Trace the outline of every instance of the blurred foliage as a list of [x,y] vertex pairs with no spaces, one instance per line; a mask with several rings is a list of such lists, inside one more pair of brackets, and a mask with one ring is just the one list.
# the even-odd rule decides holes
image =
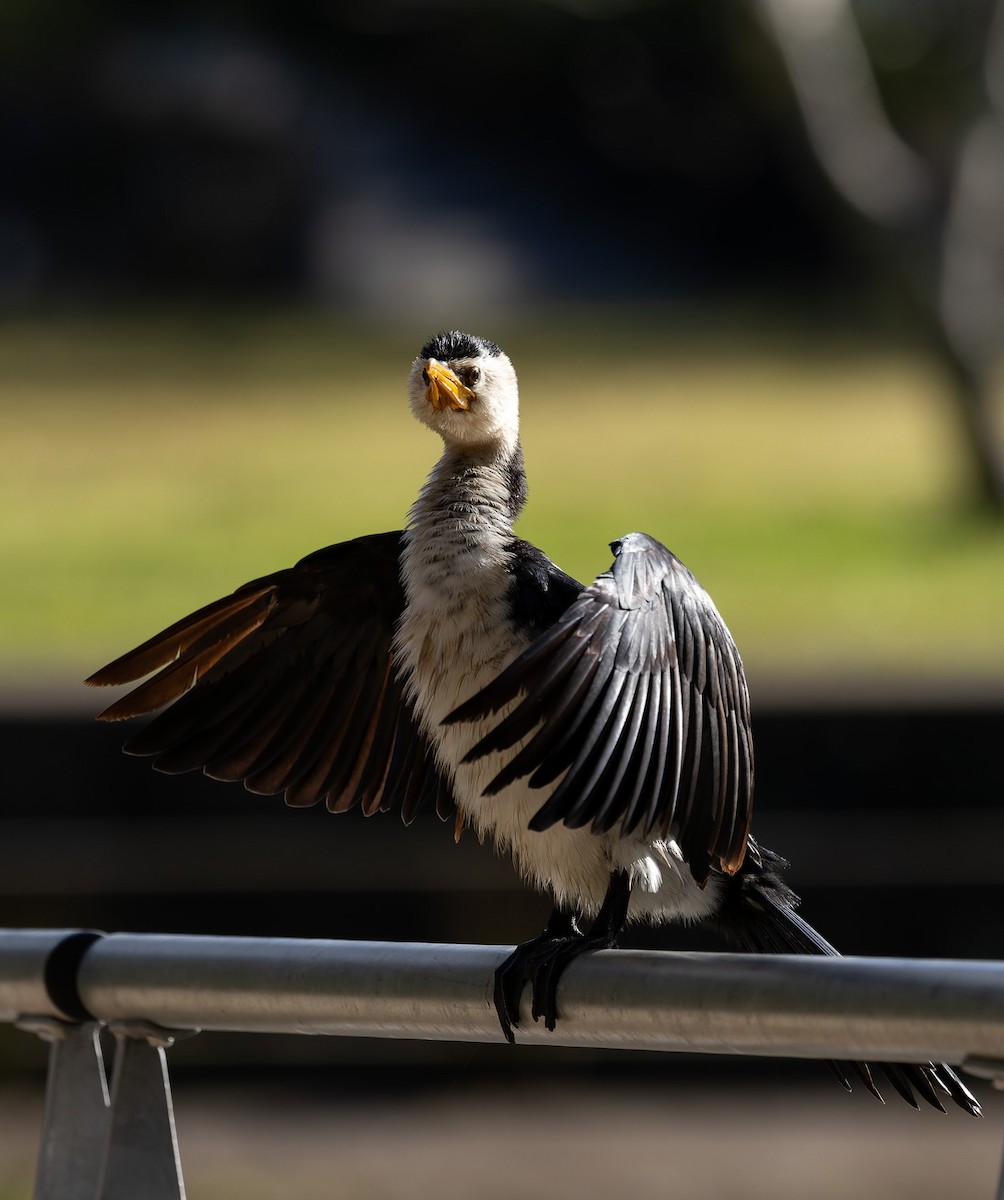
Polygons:
[[[638,528],[664,539],[708,587],[736,635],[754,679],[812,674],[999,677],[1004,663],[1004,531],[959,513],[965,474],[934,368],[915,351],[836,340],[795,343],[782,331],[707,317],[699,322],[620,312],[612,314],[540,314],[536,321],[483,330],[507,347],[520,373],[530,501],[519,530],[580,579],[590,579],[609,565],[609,540]],[[0,332],[4,438],[0,447],[4,584],[0,591],[0,659],[9,672],[89,670],[199,605],[322,545],[376,530],[400,527],[439,446],[407,413],[402,389],[409,362],[429,330],[371,331],[308,312],[8,323]]]
[[[360,236],[359,209],[385,210],[394,226],[443,238],[442,218],[472,222],[521,260],[526,286],[539,297],[712,294],[739,287],[803,292],[859,288],[870,272],[856,239],[814,166],[783,65],[753,3],[699,0],[527,0],[469,5],[456,0],[364,0],[279,6],[256,0],[131,4],[118,0],[6,0],[0,9],[0,145],[6,168],[0,195],[0,244],[16,264],[0,274],[0,304],[18,305],[65,296],[310,294],[360,298],[342,240]],[[876,0],[858,5],[881,88],[905,137],[942,166],[954,157],[965,122],[979,104],[981,52],[989,18],[990,0]],[[336,251],[318,248],[334,227]]]

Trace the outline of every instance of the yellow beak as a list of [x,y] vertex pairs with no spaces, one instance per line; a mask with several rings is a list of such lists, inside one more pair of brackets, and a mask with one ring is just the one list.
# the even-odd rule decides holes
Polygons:
[[468,410],[475,393],[463,384],[451,368],[435,359],[429,358],[423,373],[426,384],[426,397],[436,410],[442,410],[448,407],[454,411]]

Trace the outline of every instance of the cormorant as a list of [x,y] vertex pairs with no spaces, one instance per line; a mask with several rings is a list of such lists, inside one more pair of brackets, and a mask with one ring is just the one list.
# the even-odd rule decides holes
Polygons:
[[[554,1029],[560,974],[579,953],[611,946],[630,920],[706,922],[743,951],[833,955],[838,952],[794,912],[798,899],[782,880],[783,861],[749,836],[754,769],[747,686],[739,653],[713,602],[684,565],[653,537],[633,532],[612,543],[613,566],[584,588],[512,528],[526,498],[516,375],[509,358],[489,340],[452,330],[430,338],[412,365],[407,389],[413,414],[442,438],[445,449],[411,510],[406,530],[365,536],[318,551],[191,614],[90,677],[91,685],[123,684],[152,676],[100,715],[113,721],[166,708],[125,745],[169,774],[196,769],[301,807],[323,801],[331,811],[399,809],[407,823],[426,802],[492,840],[530,882],[553,898],[554,910],[542,934],[518,947],[496,972],[494,997],[502,1032],[512,1042],[524,985],[532,986],[532,1014]],[[915,1093],[943,1112],[943,1096],[976,1115],[980,1105],[947,1065],[880,1065],[894,1087],[915,1108]],[[866,1063],[830,1064],[846,1088],[850,1071],[881,1099]]]

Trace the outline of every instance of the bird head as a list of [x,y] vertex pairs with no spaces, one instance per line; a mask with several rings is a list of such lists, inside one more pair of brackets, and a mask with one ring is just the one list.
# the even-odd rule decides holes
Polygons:
[[426,343],[413,363],[409,379],[409,397],[412,410],[417,419],[439,434],[448,446],[486,446],[512,451],[518,438],[518,384],[512,363],[497,345],[485,339],[457,331],[438,333]]

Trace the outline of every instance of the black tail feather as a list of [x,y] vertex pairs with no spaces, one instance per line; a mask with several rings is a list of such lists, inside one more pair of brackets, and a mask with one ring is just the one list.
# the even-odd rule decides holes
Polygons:
[[[789,865],[780,856],[751,842],[752,851],[741,870],[730,878],[721,907],[709,921],[728,942],[744,952],[838,956],[839,952],[795,912],[799,899],[784,880],[782,872]],[[941,1096],[947,1096],[962,1109],[975,1116],[983,1115],[979,1103],[951,1068],[943,1064],[882,1064],[875,1064],[899,1095],[914,1108],[919,1108],[917,1095],[934,1108],[946,1112]],[[845,1090],[853,1090],[847,1075],[854,1074],[875,1097],[884,1103],[884,1098],[875,1083],[870,1065],[865,1063],[832,1061],[827,1064]]]

